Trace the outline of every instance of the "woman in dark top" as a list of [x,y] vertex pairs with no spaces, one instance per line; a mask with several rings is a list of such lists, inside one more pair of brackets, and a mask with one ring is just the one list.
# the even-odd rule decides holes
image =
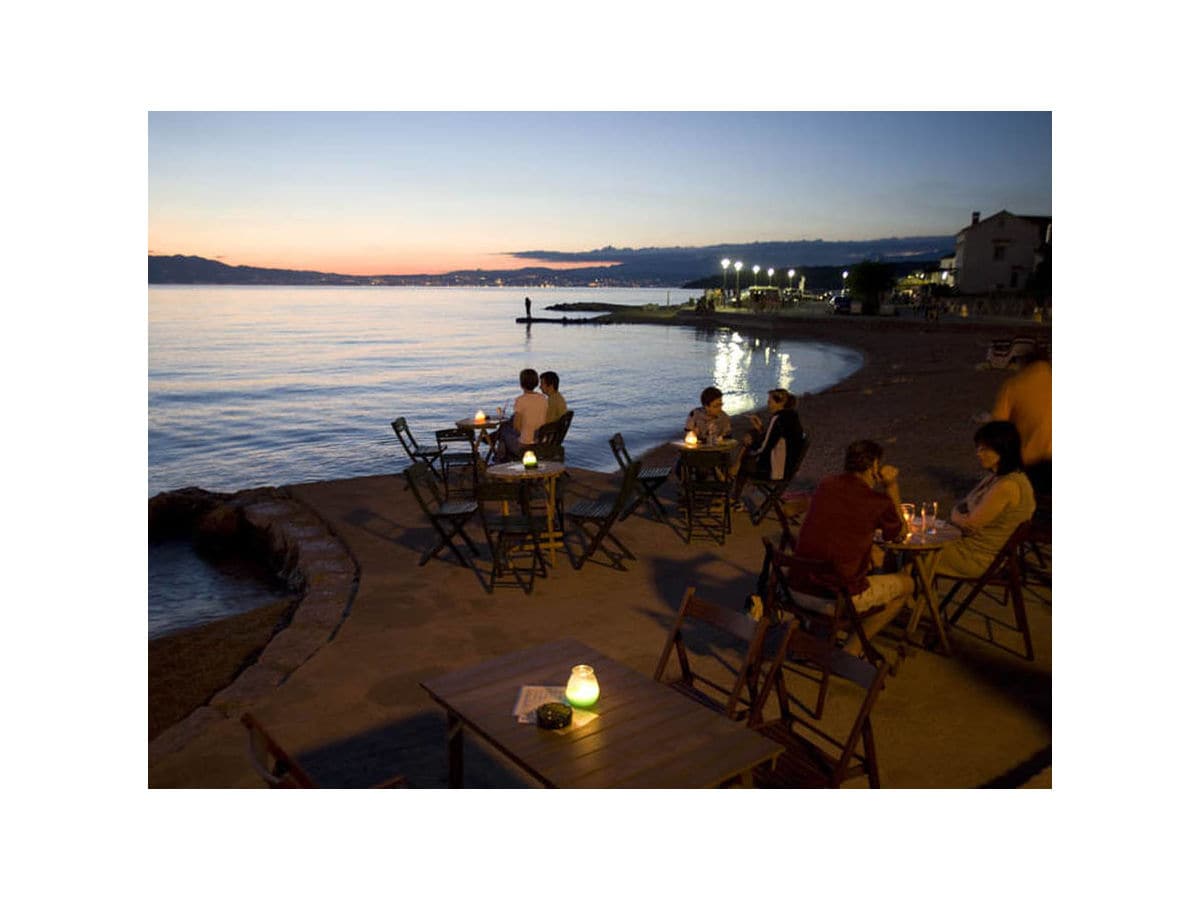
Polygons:
[[779,388],[769,392],[767,408],[771,416],[765,428],[757,415],[750,415],[752,431],[743,437],[743,450],[736,467],[737,473],[733,493],[734,501],[740,497],[745,481],[750,478],[761,480],[780,480],[794,472],[800,460],[804,445],[804,431],[796,409],[796,398],[785,389]]

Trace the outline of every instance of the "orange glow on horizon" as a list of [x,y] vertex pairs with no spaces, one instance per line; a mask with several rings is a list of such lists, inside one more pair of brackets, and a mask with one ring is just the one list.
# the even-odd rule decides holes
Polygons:
[[616,261],[562,262],[520,258],[505,254],[423,253],[419,260],[404,260],[390,263],[377,258],[368,259],[358,253],[309,255],[273,254],[267,257],[224,255],[202,250],[166,251],[149,248],[150,255],[192,255],[210,259],[232,266],[309,271],[362,277],[396,275],[439,275],[462,270],[509,271],[532,267],[565,270],[592,267],[609,267],[619,265]]

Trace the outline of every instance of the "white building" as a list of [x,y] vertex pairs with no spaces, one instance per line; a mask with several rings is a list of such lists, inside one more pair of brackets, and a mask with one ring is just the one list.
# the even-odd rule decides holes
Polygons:
[[1022,291],[1036,267],[1045,257],[1051,234],[1051,218],[1046,216],[1021,216],[1003,210],[981,221],[979,212],[972,213],[972,224],[957,233],[954,262],[955,278],[959,290],[965,294]]

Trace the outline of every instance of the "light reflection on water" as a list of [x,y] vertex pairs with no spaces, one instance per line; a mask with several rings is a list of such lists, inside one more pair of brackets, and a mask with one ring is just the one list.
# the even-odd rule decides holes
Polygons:
[[[517,372],[525,367],[558,371],[567,400],[576,413],[566,446],[570,464],[608,471],[616,468],[606,440],[620,430],[634,455],[680,434],[683,422],[705,385],[716,384],[725,394],[725,408],[731,415],[764,405],[766,391],[780,385],[796,393],[820,391],[850,375],[863,362],[856,352],[825,344],[746,337],[730,331],[648,326],[518,325],[513,319],[524,314],[523,297],[531,296],[535,316],[562,317],[544,309],[550,303],[579,300],[637,305],[667,302],[666,289],[375,288],[155,286],[149,290],[149,493],[192,485],[220,491],[394,472],[408,464],[389,426],[401,414],[422,439],[481,408],[490,411],[518,395]],[[670,299],[677,304],[689,293],[673,287]]]

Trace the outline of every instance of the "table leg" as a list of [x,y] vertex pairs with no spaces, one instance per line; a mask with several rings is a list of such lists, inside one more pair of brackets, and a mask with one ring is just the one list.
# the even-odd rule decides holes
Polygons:
[[933,573],[935,568],[937,552],[913,553],[913,569],[916,592],[914,608],[905,635],[911,640],[915,640],[915,631],[921,620],[924,610],[928,606],[941,648],[946,655],[950,655],[951,649],[940,614],[938,598],[934,585]]
[[555,549],[556,543],[554,522],[556,498],[556,478],[545,478],[547,499],[547,507],[546,511],[547,521],[547,530],[546,534],[550,557],[549,564],[553,567],[556,561],[555,556]]
[[450,788],[463,788],[463,723],[461,719],[452,713],[447,712],[447,735],[448,769],[449,773],[448,782]]

